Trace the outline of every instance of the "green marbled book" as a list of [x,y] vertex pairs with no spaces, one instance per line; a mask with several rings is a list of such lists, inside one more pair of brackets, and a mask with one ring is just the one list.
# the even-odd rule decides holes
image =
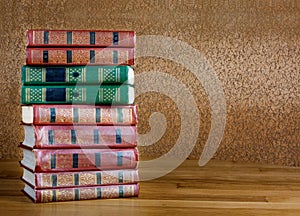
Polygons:
[[22,66],[22,81],[23,85],[65,85],[88,84],[125,84],[134,85],[134,73],[133,69],[129,66],[60,66],[62,67],[56,66],[43,67],[39,66]]
[[81,86],[77,85],[69,86],[37,86],[23,85],[21,91],[21,103],[24,104],[103,104],[110,105],[133,104],[134,100],[134,87],[130,85],[89,85]]

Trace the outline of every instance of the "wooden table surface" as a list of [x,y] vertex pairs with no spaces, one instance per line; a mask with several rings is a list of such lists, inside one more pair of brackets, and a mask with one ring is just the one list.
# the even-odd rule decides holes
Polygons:
[[239,215],[255,215],[259,216],[264,215],[295,215],[300,216],[300,168],[293,168],[243,163],[236,163],[220,161],[212,161],[204,167],[199,167],[196,160],[187,160],[177,169],[161,178],[140,183],[140,196],[137,198],[131,198],[104,200],[94,200],[35,204],[20,191],[24,186],[20,178],[22,171],[17,161],[0,161],[0,215],[29,215],[33,216],[38,215],[63,215],[67,216],[78,215],[157,215],[228,215],[232,216]]

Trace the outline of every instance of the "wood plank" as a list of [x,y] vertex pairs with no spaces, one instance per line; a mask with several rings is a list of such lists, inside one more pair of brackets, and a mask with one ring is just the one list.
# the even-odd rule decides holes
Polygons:
[[197,214],[214,215],[263,215],[267,216],[280,215],[299,215],[300,209],[300,168],[283,167],[266,165],[227,162],[214,160],[204,167],[199,167],[196,160],[187,160],[180,167],[168,174],[160,178],[147,181],[142,181],[140,185],[140,196],[136,198],[78,201],[35,204],[20,191],[24,186],[20,178],[22,174],[22,170],[16,161],[0,161],[0,210],[1,214],[18,215],[48,215],[52,214],[87,215],[96,215],[100,212],[104,214],[114,215],[114,214],[137,215],[193,215]]

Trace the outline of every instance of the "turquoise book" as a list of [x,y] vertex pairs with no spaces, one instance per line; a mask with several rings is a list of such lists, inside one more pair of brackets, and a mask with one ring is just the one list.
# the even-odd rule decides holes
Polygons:
[[22,81],[23,85],[64,85],[87,84],[125,84],[134,85],[134,72],[132,67],[128,66],[60,66],[22,66]]
[[31,104],[96,104],[115,105],[119,105],[134,104],[134,87],[130,85],[87,85],[81,86],[77,85],[69,86],[63,86],[59,85],[53,86],[39,86],[23,85],[21,91],[21,103],[26,105]]

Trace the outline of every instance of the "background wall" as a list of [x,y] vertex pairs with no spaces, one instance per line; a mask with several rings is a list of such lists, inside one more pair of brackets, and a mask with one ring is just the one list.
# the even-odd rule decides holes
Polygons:
[[[0,13],[1,18],[0,51],[1,62],[0,68],[1,72],[0,85],[1,98],[0,115],[1,119],[0,138],[0,159],[21,158],[20,151],[17,147],[19,142],[23,140],[23,130],[20,124],[21,114],[19,93],[21,84],[20,69],[25,62],[25,29],[113,29],[136,30],[137,36],[148,35],[163,35],[184,41],[196,49],[205,57],[215,70],[223,86],[226,98],[227,112],[225,133],[215,158],[224,160],[245,161],[296,166],[300,166],[300,144],[299,140],[300,96],[299,90],[300,70],[300,2],[296,0],[194,0],[162,1],[122,0],[118,1],[110,0],[99,1],[85,0],[53,0],[49,1],[33,0],[1,0]],[[154,145],[139,148],[141,158],[158,157],[172,149],[180,131],[180,116],[174,102],[163,94],[149,92],[136,98],[136,102],[139,106],[139,134],[150,132],[148,120],[151,113],[159,111],[166,116],[168,129],[161,140]],[[165,59],[152,57],[136,58],[136,75],[146,71],[160,70],[177,78],[189,88],[198,106],[200,117],[200,131],[197,143],[189,158],[198,158],[208,137],[211,119],[209,100],[201,84],[189,70],[178,64]]]

